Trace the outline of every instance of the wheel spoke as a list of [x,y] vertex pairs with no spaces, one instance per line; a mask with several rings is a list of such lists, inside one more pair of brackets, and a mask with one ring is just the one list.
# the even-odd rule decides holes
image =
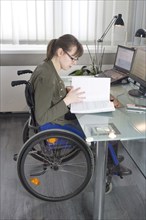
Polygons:
[[78,174],[72,171],[73,172],[69,171],[63,169],[58,170],[60,171],[71,175],[80,177],[84,178],[84,175]]

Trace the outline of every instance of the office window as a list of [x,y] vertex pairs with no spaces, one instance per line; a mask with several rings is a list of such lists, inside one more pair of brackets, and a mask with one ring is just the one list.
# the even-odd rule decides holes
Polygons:
[[108,44],[115,40],[114,38],[115,36],[119,39],[124,40],[133,41],[133,35],[136,29],[141,28],[141,27],[146,28],[146,22],[145,11],[146,5],[145,1],[141,1],[121,0],[116,1],[114,0],[107,1],[107,0],[63,0],[25,0],[21,1],[15,0],[0,0],[1,31],[0,29],[1,34],[0,37],[1,43],[22,44],[26,43],[31,44],[43,44],[47,42],[53,38],[57,38],[63,34],[69,33],[74,35],[83,43],[93,44],[96,39],[100,38],[100,37],[114,15],[121,13],[125,22],[125,26],[121,31],[117,30],[112,27],[110,31],[105,38],[104,42]]

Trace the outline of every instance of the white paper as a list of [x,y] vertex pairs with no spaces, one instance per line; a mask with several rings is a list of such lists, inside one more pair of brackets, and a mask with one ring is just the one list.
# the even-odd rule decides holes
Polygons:
[[106,112],[113,111],[115,110],[114,106],[112,102],[110,102],[110,78],[97,78],[93,77],[89,78],[83,77],[73,77],[72,80],[72,86],[75,88],[80,88],[82,92],[83,90],[85,93],[85,97],[86,97],[84,101],[79,103],[75,103],[71,104],[71,112],[74,113],[87,113]]
[[110,94],[110,78],[102,78],[90,77],[92,78],[86,77],[72,77],[72,86],[75,88],[81,88],[82,91],[85,91],[85,97],[86,97],[85,101],[98,101],[109,100]]

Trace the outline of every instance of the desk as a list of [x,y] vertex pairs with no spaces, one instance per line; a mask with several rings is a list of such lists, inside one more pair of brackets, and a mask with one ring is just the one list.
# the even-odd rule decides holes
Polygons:
[[[111,94],[119,100],[124,106],[124,107],[118,109],[114,112],[110,113],[86,114],[76,114],[78,120],[86,136],[87,141],[96,143],[95,171],[94,178],[94,198],[93,205],[94,203],[93,212],[93,220],[104,220],[104,203],[105,185],[106,175],[107,153],[108,150],[107,143],[110,140],[119,140],[123,141],[128,140],[146,139],[146,113],[128,112],[126,109],[125,104],[129,103],[133,103],[146,105],[146,99],[140,99],[129,96],[128,93],[129,90],[135,86],[130,84],[125,86],[120,85],[111,87]],[[106,125],[112,125],[116,126],[117,130],[116,138],[112,139],[107,135],[103,134],[97,135],[94,129],[103,124]]]

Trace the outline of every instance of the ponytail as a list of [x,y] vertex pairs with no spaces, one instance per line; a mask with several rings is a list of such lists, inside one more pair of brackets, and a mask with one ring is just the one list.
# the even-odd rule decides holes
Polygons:
[[45,61],[51,60],[52,58],[55,54],[56,50],[55,49],[55,44],[57,40],[58,39],[52,39],[49,43],[47,47],[47,53]]

